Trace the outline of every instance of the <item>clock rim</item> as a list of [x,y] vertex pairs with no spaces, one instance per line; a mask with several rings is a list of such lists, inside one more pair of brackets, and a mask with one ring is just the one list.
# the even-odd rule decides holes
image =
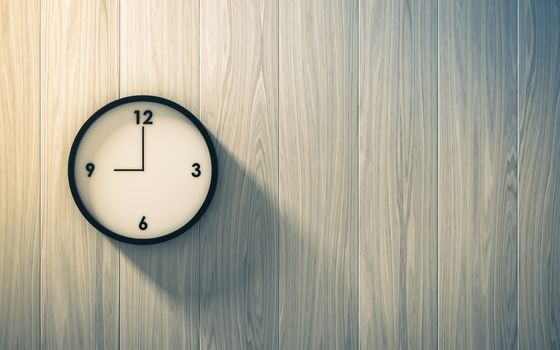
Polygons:
[[[200,120],[186,108],[173,101],[162,97],[151,95],[132,95],[126,97],[120,98],[105,105],[99,109],[84,122],[75,137],[70,150],[68,165],[68,182],[73,199],[81,213],[91,225],[103,234],[111,238],[125,243],[139,245],[146,245],[160,243],[173,239],[184,233],[197,223],[208,208],[214,196],[217,182],[218,174],[217,158],[215,148],[210,135]],[[209,151],[212,171],[210,185],[204,201],[202,205],[194,216],[188,222],[178,229],[167,234],[157,237],[143,239],[127,237],[113,231],[105,227],[96,219],[92,215],[85,206],[78,191],[74,172],[76,156],[81,140],[93,123],[107,112],[121,105],[132,102],[153,102],[165,105],[177,111],[192,122],[199,131],[205,141]]]

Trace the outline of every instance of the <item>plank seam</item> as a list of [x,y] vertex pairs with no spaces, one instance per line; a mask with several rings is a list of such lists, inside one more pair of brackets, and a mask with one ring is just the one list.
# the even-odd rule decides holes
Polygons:
[[520,266],[519,243],[519,202],[520,190],[519,185],[520,171],[519,162],[520,158],[519,147],[519,83],[520,78],[519,69],[519,0],[517,0],[517,11],[516,18],[517,22],[516,35],[516,57],[517,61],[516,88],[516,133],[517,140],[516,155],[516,168],[517,173],[516,180],[517,184],[516,189],[516,241],[517,245],[516,250],[516,277],[517,281],[516,306],[517,310],[516,311],[516,348],[519,349],[519,299],[520,285],[519,276]]
[[[277,207],[281,209],[280,192],[280,117],[280,61],[281,57],[280,52],[280,4],[281,0],[277,0],[277,7],[277,68],[276,66],[277,74],[277,117],[276,134],[277,160]],[[276,342],[277,346],[276,349],[280,350],[280,340],[279,342],[280,334],[280,230],[281,210],[278,209],[277,218],[276,244],[277,254],[276,259],[277,267],[276,265],[277,273],[277,298],[276,302],[277,306],[277,327]]]
[[439,205],[440,177],[439,175],[440,167],[440,92],[439,88],[440,82],[440,46],[439,29],[440,31],[439,1],[436,1],[436,79],[436,139],[436,199],[436,348],[439,349],[439,309],[440,295],[439,291],[440,285],[439,267],[440,263],[439,245],[440,235],[440,214]]
[[[121,348],[121,251],[122,246],[119,241],[117,244],[118,248],[118,297],[118,339],[117,337],[118,343],[117,348],[120,350]],[[121,26],[122,22],[121,15],[121,9],[122,1],[120,0],[118,2],[118,11],[117,15],[118,25],[118,61],[117,65],[118,73],[118,97],[121,98],[121,51],[121,33],[122,29]]]
[[43,143],[42,98],[42,22],[42,0],[38,0],[39,16],[39,63],[39,132],[39,174],[40,178],[39,185],[39,323],[39,348],[42,349],[42,299],[43,295],[42,280],[42,271],[43,267],[42,260],[42,249],[43,243],[42,239],[43,217],[43,213],[42,202],[43,198],[42,194],[43,188]]
[[[201,343],[202,324],[200,315],[202,290],[201,276],[202,264],[202,260],[200,252],[202,249],[203,240],[200,235],[200,224],[198,224],[198,236],[197,234],[198,240],[199,249],[198,256],[198,260],[197,293],[198,294],[197,301],[197,317],[198,325],[197,344],[199,350],[202,348]],[[204,120],[202,114],[202,106],[201,102],[202,98],[201,81],[201,34],[202,27],[201,6],[201,2],[202,1],[198,0],[197,4],[198,29],[198,60],[197,64],[198,68],[198,113],[201,120]]]
[[[198,44],[197,42],[198,50],[198,60],[197,64],[198,74],[198,114],[200,119],[203,120],[202,112],[201,99],[202,92],[201,89],[201,29],[202,26],[201,23],[202,20],[201,15],[201,1],[199,0],[197,2],[198,31]],[[201,262],[202,261],[200,252],[198,252],[197,257],[197,266],[198,278],[197,295],[198,293],[197,302],[197,316],[198,320],[197,333],[197,343],[198,349],[201,349],[201,337],[202,327],[200,313],[200,301],[202,293],[201,292],[202,289],[200,281],[201,271],[202,267]],[[198,229],[198,236],[199,250],[201,249],[201,245],[202,240],[200,237],[200,227],[201,226],[197,225]]]
[[361,30],[361,16],[360,12],[361,6],[361,0],[358,0],[357,19],[357,153],[357,172],[358,184],[357,203],[358,201],[357,210],[357,225],[358,229],[357,232],[358,236],[357,243],[357,252],[356,256],[357,270],[357,314],[357,348],[360,349],[360,292],[360,274],[361,230],[361,200],[360,189],[361,185],[360,162],[360,148],[361,142],[360,123],[361,107],[360,109],[361,87],[360,70],[361,38],[360,34]]

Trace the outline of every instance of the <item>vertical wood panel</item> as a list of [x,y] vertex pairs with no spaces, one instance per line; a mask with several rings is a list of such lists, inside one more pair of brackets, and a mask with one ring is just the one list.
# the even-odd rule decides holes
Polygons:
[[[517,302],[519,306],[519,348],[557,349],[560,340],[560,238],[560,118],[559,98],[560,8],[554,1],[519,1],[519,127],[516,112],[517,3],[513,1],[439,1],[439,19],[434,1],[419,3],[373,0],[350,1],[202,0],[199,32],[199,1],[157,0],[104,0],[88,1],[1,1],[0,94],[0,164],[4,164],[0,182],[0,348],[54,348],[118,348],[133,348],[357,348],[435,348],[436,337],[441,348],[514,348],[517,344]],[[119,79],[121,96],[144,93],[171,98],[197,113],[215,136],[221,170],[215,200],[200,224],[178,239],[155,246],[139,247],[115,243],[96,232],[80,215],[68,191],[66,167],[70,145],[79,127],[97,108],[119,96]],[[517,131],[519,135],[519,242],[517,238]],[[439,284],[436,278],[436,248],[439,256]],[[437,215],[439,219],[439,249],[436,245]],[[42,43],[39,63],[39,29]]]
[[40,41],[39,30],[39,3],[35,1],[0,1],[0,117],[0,162],[1,166],[0,181],[0,349],[31,349],[38,348],[40,338],[39,291],[40,227],[39,207],[40,189],[40,159],[39,52]]
[[358,98],[357,60],[358,44],[358,1],[320,0],[280,1],[280,101],[280,130],[279,191],[281,215],[280,228],[280,349],[352,349],[358,346],[358,244],[358,124],[357,106]]
[[446,349],[464,348],[477,349],[485,348],[510,349],[516,346],[517,290],[516,262],[517,258],[517,192],[516,51],[516,1],[477,1],[439,1],[439,153],[439,347]]
[[201,348],[208,349],[275,349],[278,343],[278,195],[278,143],[277,139],[278,109],[278,43],[277,0],[223,1],[210,0],[201,2],[201,108],[203,121],[215,136],[219,163],[219,176],[217,190],[213,203],[201,222],[201,237],[203,241],[201,261]]
[[100,107],[118,96],[118,2],[112,0],[79,2],[62,0],[42,1],[41,90],[42,134],[42,192],[41,323],[42,349],[57,349],[116,348],[118,344],[118,251],[110,241],[91,227],[81,215],[70,194],[67,177],[67,162],[72,141],[84,121]]
[[360,292],[360,347],[364,349],[396,349],[411,348],[434,349],[437,344],[437,40],[437,1],[412,2],[404,1],[362,0],[360,10],[360,249]]
[[[199,229],[196,225],[190,231],[171,241],[156,245],[146,246],[121,245],[120,298],[121,349],[197,349],[199,342]],[[198,0],[183,1],[169,0],[121,0],[121,39],[120,88],[121,96],[140,94],[158,95],[172,100],[184,106],[197,116],[199,112],[199,35]]]
[[520,167],[519,172],[519,280],[519,341],[521,349],[560,349],[560,107],[559,103],[560,89],[560,4],[556,1],[533,1],[520,1],[519,26],[519,108],[520,115],[519,136]]

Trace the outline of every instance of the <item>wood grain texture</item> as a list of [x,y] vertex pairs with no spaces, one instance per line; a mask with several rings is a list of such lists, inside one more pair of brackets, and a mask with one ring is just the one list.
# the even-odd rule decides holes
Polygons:
[[519,189],[519,337],[520,349],[560,349],[560,107],[559,103],[560,89],[560,34],[558,26],[560,22],[560,4],[556,1],[520,1],[519,14]]
[[[560,5],[554,0],[449,1],[365,0],[90,0],[0,0],[0,349],[356,349],[432,348],[560,349],[560,17]],[[106,102],[131,94],[155,94],[175,100],[201,117],[216,142],[220,171],[215,199],[200,223],[178,239],[154,246],[133,246],[110,241],[86,223],[73,201],[67,183],[67,163],[71,142],[84,121]]]
[[406,1],[363,0],[360,4],[360,188],[360,267],[359,271],[360,349],[434,349],[437,342],[437,1],[410,2]]
[[517,257],[517,193],[516,44],[516,1],[487,2],[480,0],[466,2],[441,0],[439,4],[439,153],[439,310],[438,329],[439,347],[445,349],[511,349],[516,346],[517,290],[516,261]]
[[278,143],[278,43],[277,0],[252,0],[246,1],[226,0],[222,1],[205,1],[201,3],[201,118],[215,137],[219,164],[219,179],[213,203],[201,221],[202,254],[201,259],[201,349],[275,349],[278,345]]
[[[200,253],[198,225],[188,232],[169,242],[150,246],[137,246],[121,244],[120,297],[120,339],[121,349],[197,349],[199,342],[199,265]],[[199,113],[199,9],[197,0],[180,1],[170,0],[149,1],[121,0],[121,33],[120,92],[122,97],[137,94],[148,94],[161,96],[172,100],[184,106],[196,115]]]
[[39,347],[40,335],[40,318],[39,313],[40,291],[39,287],[40,251],[39,239],[40,235],[40,163],[39,48],[40,44],[39,29],[39,4],[35,1],[0,1],[0,117],[0,162],[1,166],[0,179],[0,349],[33,349]]
[[318,1],[280,1],[280,89],[279,192],[281,213],[279,266],[280,270],[280,349],[352,349],[358,346],[358,140],[358,67],[357,63],[358,43],[358,2],[342,0]]
[[44,0],[41,4],[41,94],[42,140],[41,204],[42,208],[41,273],[41,340],[43,349],[63,349],[116,348],[118,344],[118,250],[110,241],[91,227],[80,213],[71,196],[67,178],[67,162],[72,141],[85,120],[99,108],[118,96],[118,2],[114,0],[78,2],[62,0]]

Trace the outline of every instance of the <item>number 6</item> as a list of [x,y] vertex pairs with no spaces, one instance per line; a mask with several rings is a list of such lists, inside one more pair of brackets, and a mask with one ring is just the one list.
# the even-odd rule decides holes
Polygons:
[[146,218],[147,217],[143,216],[139,224],[140,225],[138,225],[141,230],[146,230],[148,227],[148,225],[146,221],[145,220]]

